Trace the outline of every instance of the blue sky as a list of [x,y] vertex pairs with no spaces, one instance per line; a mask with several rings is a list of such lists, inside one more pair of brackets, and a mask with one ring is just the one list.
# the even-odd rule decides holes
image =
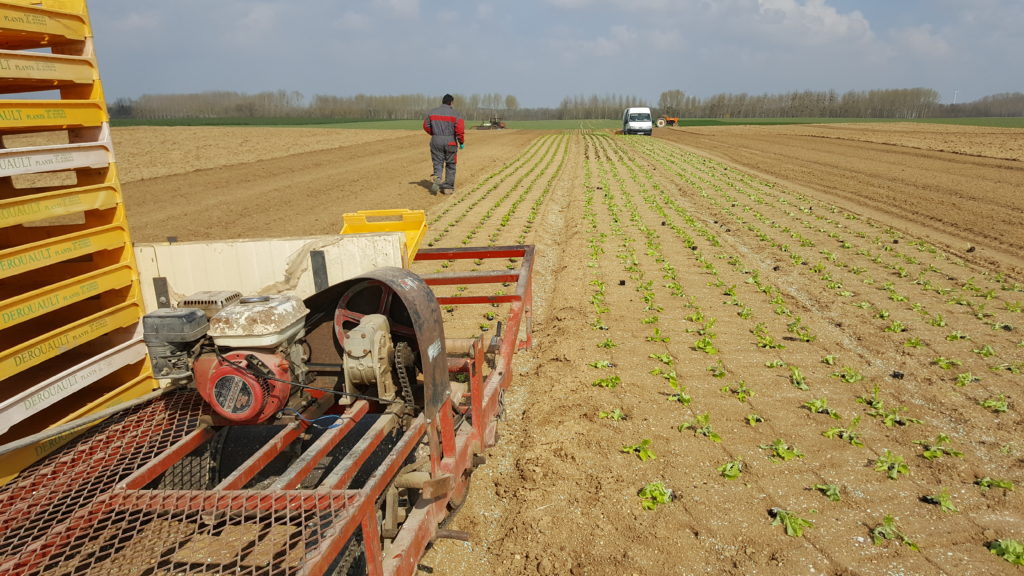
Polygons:
[[251,93],[278,90],[298,91],[305,95],[495,93],[515,95],[523,107],[558,106],[564,96],[620,94],[641,97],[654,104],[662,91],[676,89],[701,97],[723,92],[760,94],[805,90],[858,90],[919,87],[935,88],[944,102],[973,100],[994,93],[1024,91],[1024,0],[522,0],[515,2],[456,0],[364,0],[91,0],[89,8],[107,98],[223,90]]

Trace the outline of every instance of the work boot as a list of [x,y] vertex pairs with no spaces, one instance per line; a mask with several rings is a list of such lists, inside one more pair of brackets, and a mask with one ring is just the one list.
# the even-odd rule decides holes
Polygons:
[[436,194],[440,191],[441,187],[441,181],[440,177],[434,177],[431,186],[430,190],[432,194]]
[[442,191],[443,194],[448,195],[454,194],[455,191],[454,188],[443,188]]

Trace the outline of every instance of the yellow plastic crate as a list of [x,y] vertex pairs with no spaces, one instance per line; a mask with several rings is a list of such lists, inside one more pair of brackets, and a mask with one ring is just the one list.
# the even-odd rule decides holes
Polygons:
[[402,232],[405,236],[407,254],[409,263],[413,260],[419,248],[427,229],[425,212],[421,210],[395,209],[369,210],[352,213],[344,213],[343,218],[344,224],[340,234],[380,233],[387,232]]
[[107,209],[116,206],[120,201],[120,192],[114,183],[105,183],[96,185],[48,191],[41,193],[15,197],[0,201],[0,227],[8,227],[46,219],[80,213],[89,210]]
[[89,32],[84,12],[84,0],[9,0],[0,2],[0,22],[4,22],[0,33],[0,47],[7,49],[34,48],[55,45],[84,40]]

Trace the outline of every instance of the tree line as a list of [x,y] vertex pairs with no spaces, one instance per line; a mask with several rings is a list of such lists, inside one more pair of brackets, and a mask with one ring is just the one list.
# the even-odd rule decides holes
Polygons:
[[[496,93],[463,95],[455,94],[455,106],[467,120],[486,120],[493,116],[517,120],[584,119],[618,119],[627,106],[649,106],[659,115],[693,118],[882,118],[908,119],[947,117],[1024,117],[1024,92],[989,95],[973,102],[943,105],[936,90],[924,88],[859,91],[805,91],[760,95],[723,93],[701,98],[676,89],[662,92],[656,105],[649,104],[645,99],[621,94],[568,96],[555,108],[523,108],[515,96]],[[403,95],[365,95],[345,96],[317,95],[308,100],[299,92],[281,90],[255,94],[221,91],[186,94],[144,95],[134,99],[120,97],[108,106],[112,118],[150,120],[221,118],[283,118],[335,120],[391,120],[420,118],[440,103],[440,95],[409,94]]]

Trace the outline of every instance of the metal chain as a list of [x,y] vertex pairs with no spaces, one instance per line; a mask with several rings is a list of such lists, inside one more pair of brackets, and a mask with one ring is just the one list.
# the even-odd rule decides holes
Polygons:
[[402,395],[404,400],[407,405],[414,406],[415,402],[409,375],[408,367],[413,365],[412,351],[408,343],[404,342],[400,342],[395,345],[395,364]]

